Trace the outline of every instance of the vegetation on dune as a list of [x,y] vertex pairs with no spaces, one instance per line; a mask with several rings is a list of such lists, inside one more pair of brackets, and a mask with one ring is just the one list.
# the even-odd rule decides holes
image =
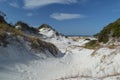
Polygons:
[[42,24],[39,28],[39,29],[46,28],[52,28],[52,27],[46,24]]
[[[32,44],[30,45],[32,49],[44,52],[47,51],[48,51],[54,56],[56,56],[57,55],[59,50],[56,46],[51,43],[47,42],[44,41],[39,38],[35,37],[36,36],[27,35],[22,31],[26,30],[33,31],[33,32],[37,32],[37,29],[36,29],[32,27],[30,27],[25,23],[21,21],[17,22],[15,26],[14,26],[10,25],[5,21],[3,16],[0,16],[0,22],[1,20],[0,25],[0,46],[2,46],[7,47],[7,46],[9,43],[8,38],[11,37],[13,38],[14,36],[16,40],[17,39],[19,38],[16,36],[21,36],[24,40],[29,42]],[[20,28],[22,29],[17,29],[14,27],[17,25],[23,26]]]
[[51,55],[55,55],[54,56],[58,54],[58,50],[59,51],[57,47],[51,43],[47,42],[44,41],[39,38],[34,38],[36,37],[29,36],[29,39],[31,43],[31,47],[34,49],[41,51],[43,51],[43,52],[47,50],[48,51],[51,53],[53,54]]
[[18,29],[22,30],[28,30],[29,28],[29,26],[25,23],[21,21],[19,21],[14,25],[16,26],[20,25],[22,27]]
[[18,35],[23,36],[24,35],[22,31],[18,30],[13,27],[8,25],[9,24],[3,23],[1,23],[0,26],[0,31],[10,32],[12,35],[17,36]]
[[16,29],[9,25],[10,24],[4,23],[0,23],[0,46],[2,46],[6,47],[9,43],[9,41],[7,40],[9,36],[8,34],[10,33],[13,37],[22,36],[24,36],[23,32]]
[[104,30],[100,30],[102,31],[94,36],[97,36],[99,42],[107,43],[108,42],[110,38],[118,39],[120,36],[120,19],[116,20],[115,22],[111,23],[107,26],[102,29]]
[[90,49],[95,49],[99,47],[100,45],[98,41],[96,40],[91,40],[90,42],[86,43],[84,47]]
[[31,27],[27,24],[25,22],[19,21],[14,25],[17,26],[21,26],[16,28],[19,30],[24,31],[29,31],[31,33],[37,33],[38,31],[36,28],[32,27]]
[[7,46],[9,42],[7,41],[8,35],[7,33],[9,33],[13,36],[15,37],[20,36],[24,37],[23,38],[23,39],[27,39],[27,42],[28,40],[31,44],[31,47],[34,49],[41,51],[43,51],[47,50],[53,54],[54,56],[58,54],[58,48],[54,45],[51,43],[46,42],[42,40],[39,38],[34,37],[30,35],[27,35],[26,37],[25,33],[20,30],[14,28],[14,27],[7,25],[9,24],[1,23],[0,26],[0,46],[2,46],[6,47]]
[[53,28],[50,26],[46,24],[43,24],[37,29],[48,28],[53,30],[57,36],[65,36],[67,39],[67,36],[63,35],[63,34],[58,32]]
[[[0,46],[4,46],[5,47],[9,44],[8,39],[8,37],[16,37],[17,40],[17,36],[19,36],[23,37],[24,40],[30,42],[31,44],[31,48],[34,49],[41,51],[44,51],[45,53],[46,50],[50,52],[52,55],[56,56],[57,55],[59,50],[58,49],[56,46],[51,43],[47,42],[44,41],[39,38],[35,37],[36,36],[26,35],[23,31],[29,30],[31,32],[37,32],[37,29],[36,29],[32,27],[30,27],[25,23],[21,21],[17,22],[15,25],[15,26],[10,25],[4,20],[4,17],[2,12],[0,15]],[[16,26],[19,25],[22,27],[20,29],[16,29],[15,27]],[[10,33],[11,36],[9,36]],[[45,26],[44,24],[43,26]]]
[[10,32],[14,35],[23,35],[23,32],[20,31],[16,29],[11,25],[6,22],[4,18],[6,15],[6,14],[0,11],[0,32]]

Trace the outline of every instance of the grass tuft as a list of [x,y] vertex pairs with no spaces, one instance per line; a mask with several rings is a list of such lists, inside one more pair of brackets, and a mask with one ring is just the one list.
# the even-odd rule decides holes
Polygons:
[[96,40],[91,40],[90,42],[86,43],[84,47],[90,49],[95,49],[100,46],[99,42]]

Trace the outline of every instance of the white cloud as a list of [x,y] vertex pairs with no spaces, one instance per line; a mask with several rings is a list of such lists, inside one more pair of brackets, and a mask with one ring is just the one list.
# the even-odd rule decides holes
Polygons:
[[19,5],[15,2],[11,3],[8,4],[11,6],[17,8],[19,8]]
[[49,16],[52,18],[60,21],[65,20],[73,19],[82,18],[86,16],[80,14],[76,14],[64,13],[53,13],[53,14]]
[[32,15],[33,17],[33,13],[28,13],[27,16],[31,17]]
[[24,8],[29,9],[31,9],[44,6],[51,4],[66,4],[77,3],[79,1],[77,0],[24,0]]

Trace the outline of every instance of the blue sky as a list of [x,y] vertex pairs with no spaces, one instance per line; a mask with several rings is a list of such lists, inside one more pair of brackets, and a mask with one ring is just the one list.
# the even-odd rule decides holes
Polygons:
[[120,0],[0,0],[0,10],[7,14],[6,20],[9,22],[14,24],[15,23],[18,21],[23,21],[27,23],[32,26],[38,27],[42,24],[45,23],[50,25],[57,30],[62,33],[68,35],[92,35],[98,32],[105,26],[111,22],[115,21],[116,19],[120,18]]

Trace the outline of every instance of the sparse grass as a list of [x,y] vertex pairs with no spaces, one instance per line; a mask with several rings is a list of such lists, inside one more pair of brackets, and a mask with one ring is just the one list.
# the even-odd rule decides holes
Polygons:
[[90,49],[95,49],[100,46],[99,42],[96,40],[91,40],[90,42],[86,43],[84,47]]
[[17,36],[18,35],[23,36],[24,35],[22,31],[16,29],[11,26],[10,26],[7,24],[2,23],[1,25],[0,23],[0,31],[10,32],[14,35],[12,36]]
[[47,50],[54,56],[56,56],[57,55],[59,50],[58,49],[56,46],[51,43],[47,42],[44,41],[39,38],[36,38],[32,36],[29,36],[29,39],[31,43],[31,47],[34,49],[41,51],[43,51]]
[[7,41],[8,37],[8,33],[11,33],[11,35],[15,36],[15,37],[19,35],[19,36],[23,36],[23,32],[20,31],[14,28],[6,23],[1,23],[0,26],[0,45],[5,47],[10,43]]

